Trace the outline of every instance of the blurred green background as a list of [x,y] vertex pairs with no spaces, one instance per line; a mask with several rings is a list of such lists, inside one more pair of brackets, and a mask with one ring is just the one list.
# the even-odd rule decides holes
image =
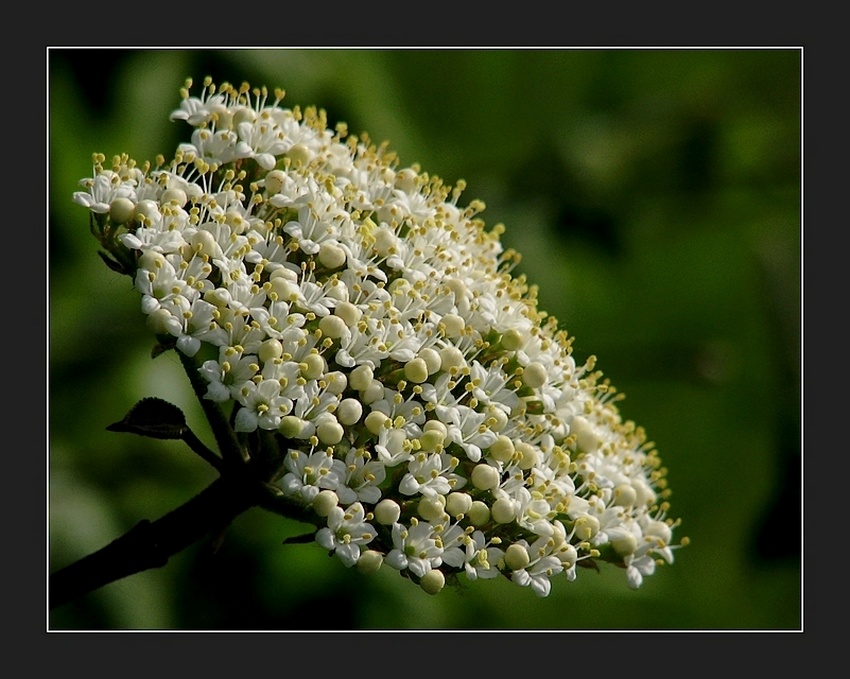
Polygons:
[[128,153],[139,161],[172,153],[189,128],[169,121],[185,77],[286,88],[285,106],[314,104],[377,141],[389,140],[405,165],[414,163],[452,183],[467,180],[466,200],[483,199],[485,222],[507,226],[503,242],[524,254],[520,269],[540,286],[539,302],[574,336],[577,360],[591,355],[626,398],[620,411],[646,428],[669,470],[672,510],[692,544],[635,591],[628,590],[622,570],[582,571],[574,583],[558,579],[546,600],[506,581],[466,581],[432,598],[387,567],[369,578],[347,569],[316,545],[282,545],[305,527],[255,509],[237,518],[214,558],[200,544],[173,558],[165,568],[131,576],[48,613],[50,629],[647,629],[670,630],[801,629],[801,52],[795,49],[635,50],[51,50],[49,60],[49,567],[51,572],[107,544],[143,518],[156,519],[212,482],[213,470],[181,445],[104,431],[144,396],[160,396],[182,407],[201,438],[210,441],[184,373],[172,355],[150,359],[151,342],[130,280],[108,270],[97,256],[86,211],[70,201],[79,179],[91,175],[91,153]]

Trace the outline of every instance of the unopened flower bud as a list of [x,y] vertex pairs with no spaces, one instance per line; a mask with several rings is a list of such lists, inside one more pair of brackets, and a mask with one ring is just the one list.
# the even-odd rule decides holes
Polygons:
[[385,498],[376,505],[374,511],[375,519],[379,524],[386,525],[391,525],[399,520],[401,512],[400,506],[393,500]]
[[438,593],[445,587],[445,576],[439,569],[433,569],[424,574],[420,580],[420,585],[425,592],[433,595]]
[[330,514],[331,510],[339,504],[339,499],[336,493],[331,490],[326,489],[319,492],[313,500],[313,508],[319,516],[326,517]]
[[370,574],[378,571],[381,567],[385,557],[379,552],[375,550],[365,550],[360,554],[356,565],[359,572],[363,574]]
[[505,565],[512,570],[518,570],[523,569],[530,564],[530,558],[527,550],[525,546],[518,543],[513,543],[505,551]]
[[344,425],[349,426],[355,424],[360,420],[363,411],[361,403],[356,399],[352,398],[348,398],[341,401],[337,409],[336,414],[339,421]]
[[498,470],[491,466],[484,463],[479,463],[473,470],[471,476],[471,481],[476,488],[483,490],[494,490],[499,487],[500,477]]

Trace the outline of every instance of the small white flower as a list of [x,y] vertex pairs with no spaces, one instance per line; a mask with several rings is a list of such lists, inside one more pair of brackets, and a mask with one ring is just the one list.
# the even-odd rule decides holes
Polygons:
[[392,532],[393,549],[386,555],[386,564],[398,570],[407,569],[420,578],[432,569],[441,566],[443,550],[442,541],[434,526],[427,522],[420,522],[415,520],[409,528],[397,523],[393,525]]
[[343,461],[336,459],[326,451],[322,450],[309,453],[305,453],[292,448],[286,456],[284,465],[287,471],[282,480],[282,487],[288,494],[301,498],[310,504],[317,494],[324,489],[336,491],[340,487],[345,475],[345,466]]
[[332,509],[327,517],[327,527],[320,529],[316,535],[316,541],[324,548],[334,552],[346,566],[350,567],[357,563],[363,547],[368,544],[374,539],[376,534],[374,528],[365,521],[365,511],[361,503],[357,502],[345,509],[337,506]]

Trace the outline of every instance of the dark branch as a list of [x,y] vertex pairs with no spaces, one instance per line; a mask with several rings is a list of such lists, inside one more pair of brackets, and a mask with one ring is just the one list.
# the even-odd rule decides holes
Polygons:
[[243,512],[264,502],[264,493],[260,485],[219,478],[199,494],[181,506],[155,521],[143,520],[126,533],[101,549],[51,575],[49,581],[49,603],[52,610],[86,593],[127,576],[150,569],[164,566],[170,557],[211,534],[218,533]]

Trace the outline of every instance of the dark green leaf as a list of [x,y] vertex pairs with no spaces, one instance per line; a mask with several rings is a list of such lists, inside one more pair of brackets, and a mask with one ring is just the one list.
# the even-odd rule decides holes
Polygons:
[[108,426],[106,430],[120,432],[127,432],[158,439],[182,439],[188,430],[183,412],[176,406],[161,399],[153,397],[148,397],[138,402],[122,420]]

